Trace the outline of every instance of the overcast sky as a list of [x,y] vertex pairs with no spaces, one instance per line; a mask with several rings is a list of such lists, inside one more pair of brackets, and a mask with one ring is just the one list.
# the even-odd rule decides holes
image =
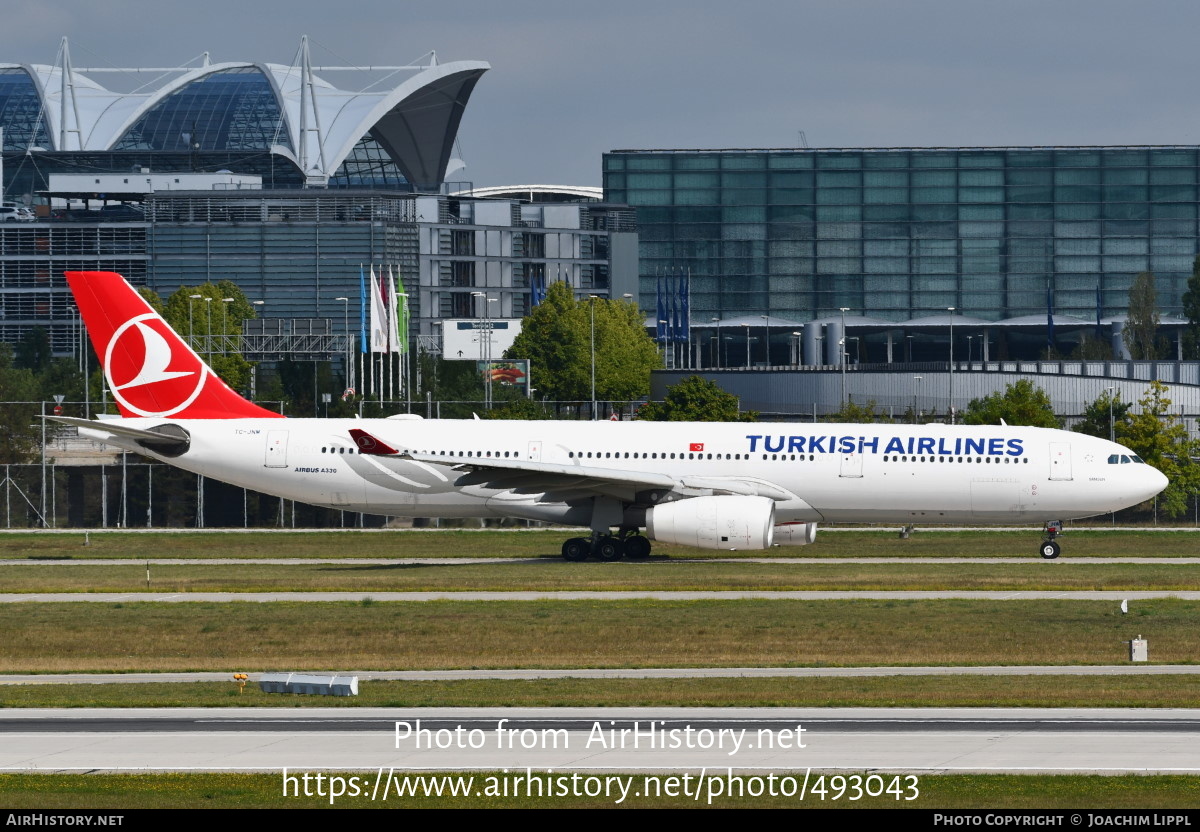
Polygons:
[[[53,63],[61,36],[69,36],[75,66],[174,66],[209,50],[213,60],[292,62],[302,34],[310,35],[314,63],[403,64],[433,49],[441,60],[486,60],[492,68],[477,85],[459,134],[467,178],[479,185],[534,183],[600,185],[601,153],[617,148],[796,147],[801,129],[812,147],[1097,144],[1200,144],[1197,82],[1200,78],[1200,4],[1185,2],[1125,2],[1062,0],[896,2],[743,0],[707,4],[675,0],[467,0],[416,3],[403,0],[210,0],[188,4],[142,0],[6,0],[0,4],[0,62]],[[112,75],[99,75],[97,82],[125,89]],[[329,77],[339,87],[349,78]]]

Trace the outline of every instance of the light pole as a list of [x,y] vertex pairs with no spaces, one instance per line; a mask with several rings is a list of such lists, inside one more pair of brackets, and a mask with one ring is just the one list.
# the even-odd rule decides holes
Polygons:
[[968,344],[968,365],[970,366],[972,359],[972,346],[973,336],[967,336]]
[[794,331],[790,334],[793,336],[794,350],[792,357],[792,364],[798,367],[801,363],[801,341],[802,331]]
[[346,364],[344,372],[347,383],[347,388],[353,388],[354,386],[351,372],[352,358],[350,335],[348,327],[348,309],[349,297],[338,297],[334,300],[338,302],[343,302],[344,310],[344,335],[346,339],[346,345],[345,358]]
[[714,363],[716,368],[720,369],[722,364],[720,354],[721,342],[720,321],[720,317],[714,317],[710,320],[715,324],[716,333],[715,338],[716,338],[717,348]]
[[211,310],[211,303],[213,299],[210,297],[203,297],[206,304],[207,333],[206,344],[206,356],[208,361],[211,362],[212,333]]
[[234,298],[230,297],[222,299],[222,355],[226,354],[227,350],[227,304],[234,302]]
[[591,419],[596,421],[596,361],[595,338],[595,314],[594,316],[595,300],[599,297],[593,294],[589,294],[590,320],[590,343],[591,373]]
[[746,336],[746,363],[745,367],[748,371],[751,366],[751,352],[750,329],[750,325],[747,323],[740,325],[745,328]]
[[[255,400],[257,395],[257,362],[251,362],[250,387],[250,396],[251,400]],[[265,301],[261,300],[255,300],[250,302],[252,306],[259,307],[265,306]],[[255,310],[256,316],[260,310]],[[280,407],[282,411],[282,403]]]
[[913,416],[913,425],[917,424],[917,400],[919,388],[919,385],[923,377],[917,374],[914,378],[913,409],[912,408]]
[[947,307],[947,310],[950,314],[950,325],[949,329],[950,333],[949,358],[949,417],[951,425],[955,424],[954,393],[954,368],[953,345],[954,347],[953,334],[954,314],[956,307]]
[[764,320],[764,332],[765,336],[764,345],[764,356],[765,366],[771,366],[769,350],[769,315],[760,315],[760,318]]
[[1109,414],[1110,442],[1115,442],[1114,406],[1115,386],[1109,386],[1105,388],[1108,392],[1109,396]]
[[845,313],[850,309],[847,307],[840,307],[841,317],[841,339],[839,342],[839,346],[841,369],[841,406],[844,411],[846,404],[846,340]]
[[194,305],[192,301],[204,297],[199,294],[192,294],[188,296],[189,300],[189,345],[194,350],[195,346],[194,339],[194,319],[193,315]]

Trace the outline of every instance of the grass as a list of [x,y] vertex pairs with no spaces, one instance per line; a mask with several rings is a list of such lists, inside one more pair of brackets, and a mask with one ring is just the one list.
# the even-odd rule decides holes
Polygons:
[[[859,801],[799,800],[795,797],[717,798],[712,805],[733,808],[860,808],[1080,810],[1127,809],[1194,810],[1200,776],[968,775],[918,775],[919,796],[914,801],[897,801],[892,795]],[[171,774],[0,774],[0,788],[6,810],[192,808],[331,808],[328,797],[284,797],[281,774],[175,773]],[[333,808],[612,808],[614,797],[484,797],[398,798],[392,793],[386,802],[369,800],[375,772],[358,772],[368,797],[346,798],[332,804]],[[632,808],[667,808],[704,807],[707,801],[681,797],[632,797],[650,791],[643,775],[633,775],[629,798],[621,806]],[[472,791],[482,791],[493,777],[498,792],[513,794],[518,775],[476,771]],[[401,778],[428,778],[428,774],[412,774]]]
[[764,678],[605,679],[361,681],[357,698],[266,694],[251,682],[240,695],[232,682],[107,684],[32,684],[0,685],[0,708],[311,707],[909,707],[1055,707],[1200,708],[1200,675],[1116,675],[1110,676],[1028,675],[1020,676],[935,676]]
[[1200,585],[1196,568],[1174,564],[1079,564],[1068,561],[1045,562],[1032,559],[1023,564],[727,563],[567,563],[561,560],[490,564],[226,564],[151,565],[148,585],[146,564],[45,566],[11,565],[0,570],[0,592],[30,593],[53,592],[372,591],[650,590],[1191,590]]
[[935,600],[921,601],[574,601],[378,603],[53,603],[0,605],[0,672],[176,670],[371,669],[893,665],[1106,664],[1122,660],[1125,641],[1140,633],[1149,640],[1152,660],[1167,663],[1194,663],[1200,655],[1200,605],[1171,598],[1136,602],[1126,616],[1112,602]]
[[[218,533],[92,532],[85,547],[84,532],[0,534],[0,558],[146,558],[260,557],[323,558],[350,557],[397,558],[422,557],[559,557],[562,540],[578,532],[534,529],[509,531],[428,530],[399,530],[391,532]],[[816,544],[804,547],[783,547],[765,552],[722,552],[655,543],[654,554],[675,557],[814,557],[881,556],[962,557],[1034,556],[1041,533],[1033,527],[1020,531],[977,531],[922,533],[919,528],[909,540],[900,540],[895,530],[819,532]],[[1174,532],[1071,530],[1063,539],[1065,557],[1137,556],[1147,557],[1196,556],[1200,541],[1195,530],[1182,529]]]

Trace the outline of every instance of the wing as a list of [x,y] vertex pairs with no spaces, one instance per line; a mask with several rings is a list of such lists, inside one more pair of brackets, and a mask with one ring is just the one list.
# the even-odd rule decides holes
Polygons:
[[720,495],[766,496],[779,502],[797,501],[796,495],[772,483],[751,478],[736,478],[689,476],[677,477],[655,472],[493,457],[468,457],[425,454],[396,448],[360,429],[354,428],[349,431],[361,454],[407,460],[447,467],[459,475],[452,483],[457,487],[475,486],[529,495],[544,494],[543,501],[569,503],[596,496],[608,496],[632,503],[655,504],[669,493],[681,497]]

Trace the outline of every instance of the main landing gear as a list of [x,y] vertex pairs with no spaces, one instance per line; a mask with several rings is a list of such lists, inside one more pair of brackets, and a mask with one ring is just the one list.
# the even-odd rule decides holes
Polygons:
[[1063,524],[1062,521],[1051,521],[1046,523],[1044,531],[1046,538],[1042,543],[1039,550],[1040,556],[1046,560],[1052,560],[1058,558],[1060,554],[1060,546],[1056,541],[1056,537],[1062,533]]
[[562,556],[566,561],[579,562],[594,556],[603,561],[612,562],[626,558],[632,560],[642,560],[648,558],[651,550],[651,541],[633,530],[624,530],[619,535],[601,534],[593,534],[592,538],[577,537],[566,540],[562,547]]

